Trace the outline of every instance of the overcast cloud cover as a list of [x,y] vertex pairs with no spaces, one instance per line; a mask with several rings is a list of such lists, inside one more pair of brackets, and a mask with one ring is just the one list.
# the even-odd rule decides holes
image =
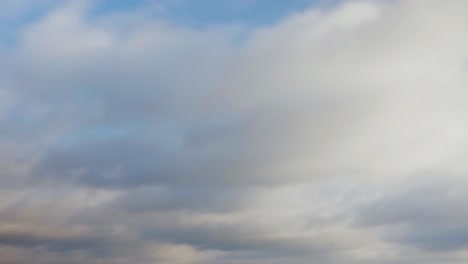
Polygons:
[[[170,13],[191,1],[148,1],[137,6],[96,11],[101,1],[7,1],[0,2],[0,37],[0,264],[200,264],[326,264],[459,264],[468,262],[468,43],[468,0],[354,0],[310,2],[309,8],[291,9],[272,21],[249,21],[246,17],[229,21],[199,20],[197,25]],[[260,1],[241,1],[235,6],[226,0],[224,10],[247,10]]]

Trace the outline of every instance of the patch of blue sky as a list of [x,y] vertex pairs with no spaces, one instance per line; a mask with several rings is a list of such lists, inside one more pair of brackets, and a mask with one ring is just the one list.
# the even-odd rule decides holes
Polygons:
[[145,0],[97,0],[92,4],[94,4],[93,9],[93,15],[98,16],[105,15],[109,13],[116,12],[130,12],[141,7],[145,8],[144,7],[149,5],[149,1]]
[[14,48],[17,44],[19,33],[21,29],[28,25],[33,23],[41,18],[54,8],[57,3],[52,2],[47,4],[41,5],[32,5],[28,8],[21,9],[15,14],[11,14],[7,16],[2,16],[0,19],[0,42],[4,48]]
[[[98,17],[107,15],[116,12],[131,12],[140,9],[146,10],[153,14],[157,18],[166,20],[181,25],[194,28],[201,28],[220,25],[233,24],[238,24],[250,27],[273,24],[281,20],[289,14],[302,11],[312,6],[330,2],[331,0],[93,0],[89,2],[93,5],[91,17]],[[11,17],[6,20],[1,18],[0,33],[0,42],[5,46],[10,47],[14,47],[17,42],[18,33],[23,27],[36,21],[49,11],[58,5],[62,5],[66,1],[49,1],[48,4],[40,5],[31,5],[30,8],[24,9],[21,13]]]
[[299,12],[317,4],[328,2],[324,0],[100,0],[95,7],[94,15],[102,15],[113,12],[122,12],[129,11],[140,8],[153,8],[155,15],[176,23],[192,27],[203,27],[222,24],[242,24],[250,26],[262,25],[275,23],[291,13]]

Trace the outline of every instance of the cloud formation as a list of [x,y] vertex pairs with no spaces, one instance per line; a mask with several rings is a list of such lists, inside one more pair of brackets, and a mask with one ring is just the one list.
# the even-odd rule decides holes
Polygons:
[[78,264],[137,263],[191,264],[342,263],[465,263],[468,258],[468,233],[466,208],[468,124],[466,117],[468,39],[465,34],[467,2],[462,0],[428,0],[402,1],[360,0],[313,7],[287,16],[273,24],[246,28],[238,25],[215,25],[202,28],[183,26],[156,16],[143,7],[93,16],[93,1],[45,2],[49,7],[44,15],[19,27],[15,35],[16,44],[5,43],[0,49],[0,263]]

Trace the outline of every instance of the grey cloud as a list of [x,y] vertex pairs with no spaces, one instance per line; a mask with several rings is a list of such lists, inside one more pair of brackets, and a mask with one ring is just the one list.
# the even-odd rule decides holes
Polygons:
[[153,212],[163,210],[188,210],[214,212],[227,212],[248,206],[250,199],[254,197],[255,188],[229,188],[222,186],[210,185],[190,184],[192,185],[172,186],[162,186],[149,188],[145,187],[129,191],[115,199],[112,203],[116,208],[126,210],[130,213],[136,213]]
[[467,123],[465,62],[468,40],[464,35],[466,1],[343,1],[327,10],[313,9],[294,14],[275,24],[252,29],[238,42],[239,33],[226,26],[194,30],[171,24],[140,11],[89,18],[87,7],[80,1],[55,9],[22,29],[18,36],[19,45],[0,54],[6,63],[0,63],[0,186],[0,255],[9,257],[8,263],[30,263],[35,252],[43,258],[36,263],[93,263],[156,263],[173,264],[206,263],[442,263],[459,264],[467,261],[465,192]]
[[464,203],[466,196],[463,190],[467,185],[466,181],[456,177],[445,176],[439,179],[432,176],[427,176],[423,178],[417,176],[418,180],[410,181],[405,181],[404,183],[394,187],[394,193],[385,193],[380,199],[374,200],[362,208],[359,212],[358,223],[365,225],[386,225],[405,224],[409,223],[417,226],[427,224],[437,224],[450,222],[457,223],[463,222],[468,212],[465,208]]
[[[32,94],[33,101],[48,108],[48,113],[68,111],[58,120],[38,120],[43,126],[50,127],[50,123],[68,123],[44,150],[32,173],[37,178],[76,182],[100,187],[137,186],[144,184],[173,182],[208,181],[242,184],[289,181],[291,177],[307,180],[316,171],[303,175],[290,175],[287,180],[279,173],[267,171],[270,163],[284,163],[284,157],[289,156],[311,155],[316,158],[326,149],[332,139],[341,135],[339,123],[348,118],[348,114],[355,118],[360,114],[352,110],[359,103],[346,99],[349,95],[336,95],[326,91],[326,87],[319,87],[317,92],[311,91],[310,98],[295,94],[278,97],[276,90],[283,90],[288,84],[279,76],[277,85],[267,78],[245,75],[236,60],[230,60],[231,56],[221,54],[220,58],[212,58],[213,49],[227,52],[233,48],[211,36],[217,32],[198,32],[201,36],[164,25],[154,25],[155,30],[148,33],[149,42],[155,46],[142,46],[150,54],[140,54],[133,49],[130,41],[84,51],[86,56],[78,56],[71,52],[53,58],[25,57],[17,70],[26,82],[21,93]],[[34,44],[37,34],[45,30],[46,36],[51,38],[69,28],[94,37],[94,32],[85,21],[80,21],[73,12],[65,8],[26,30],[24,36],[26,54],[32,51],[50,53],[49,46],[29,46],[29,41]],[[254,89],[251,98],[260,101],[260,109],[245,109],[222,94],[233,94],[235,100],[244,100],[237,91],[257,87],[263,89],[272,85],[272,102]],[[188,38],[190,44],[172,47],[160,42],[156,37],[165,37],[166,30],[173,30],[177,33],[171,41],[182,42]],[[284,138],[304,138],[308,133],[312,139],[315,151],[304,153],[302,140],[289,141]],[[63,20],[67,13],[73,13],[70,24],[65,23],[63,28],[54,26],[55,19]],[[75,43],[50,43],[58,49],[75,49]],[[299,130],[291,128],[305,120],[310,120],[311,124]],[[98,24],[96,32],[113,35],[106,27]],[[75,144],[68,144],[69,139],[77,136],[83,139]],[[238,82],[234,79],[247,80],[252,77],[254,84]],[[139,31],[129,35],[128,39],[139,38]],[[276,125],[279,120],[283,121],[282,129],[277,129]],[[250,59],[241,58],[241,63],[250,63]],[[260,63],[269,59],[262,55]],[[175,72],[185,78],[174,76]],[[160,52],[152,55],[154,49]],[[187,64],[186,60],[197,62]],[[27,86],[37,86],[34,90]],[[204,58],[191,58],[200,55]]]
[[[233,167],[238,154],[238,149],[235,145],[236,139],[230,139],[231,135],[223,135],[223,130],[217,132],[218,128],[204,128],[204,133],[211,133],[214,140],[206,144],[200,142],[192,143],[194,136],[203,141],[198,135],[198,131],[191,132],[170,124],[153,127],[144,124],[135,128],[129,124],[120,126],[123,134],[119,134],[119,127],[113,127],[91,128],[89,134],[81,132],[76,133],[77,139],[70,138],[70,144],[65,143],[49,150],[34,168],[36,175],[61,181],[69,181],[97,187],[122,187],[141,186],[147,184],[172,184],[207,183],[207,181],[222,182],[224,175],[229,167]],[[219,132],[224,141],[216,142],[215,138]]]
[[159,241],[192,245],[198,248],[207,249],[214,249],[229,252],[249,252],[253,254],[263,254],[264,256],[291,257],[317,259],[325,259],[330,257],[340,251],[346,250],[351,245],[345,245],[339,241],[340,238],[331,239],[325,235],[308,236],[288,238],[274,237],[262,231],[250,230],[245,227],[224,225],[209,227],[193,227],[175,226],[171,229],[143,229],[143,237],[147,239],[154,239]]
[[428,251],[445,252],[449,252],[466,249],[468,246],[468,229],[466,225],[460,225],[447,224],[443,225],[426,225],[422,227],[414,228],[409,229],[396,239],[399,243],[407,244],[412,246],[416,246]]
[[384,192],[381,198],[367,202],[356,212],[356,222],[359,226],[370,227],[379,226],[389,230],[386,236],[389,241],[419,248],[430,251],[447,252],[466,249],[468,245],[466,237],[466,219],[468,212],[465,207],[467,182],[459,177],[442,177],[426,176],[417,180],[407,181],[391,189],[393,193]]
[[84,250],[87,252],[100,255],[109,250],[108,249],[110,240],[109,238],[91,237],[61,237],[47,236],[28,233],[20,232],[0,232],[0,243],[4,246],[31,248],[45,248],[49,250],[61,252],[66,251]]

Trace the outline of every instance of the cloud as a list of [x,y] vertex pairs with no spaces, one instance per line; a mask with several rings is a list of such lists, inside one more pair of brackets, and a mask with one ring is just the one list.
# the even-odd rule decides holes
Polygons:
[[380,194],[379,197],[363,204],[357,212],[356,223],[361,226],[374,227],[383,227],[392,231],[385,237],[390,241],[420,248],[424,250],[440,252],[451,252],[465,249],[467,245],[465,226],[465,221],[467,212],[463,204],[465,194],[463,190],[467,187],[464,177],[424,175],[399,184]]
[[92,15],[92,2],[73,1],[51,9],[38,19],[21,26],[15,47],[3,46],[0,55],[0,186],[0,263],[29,263],[33,257],[40,257],[35,263],[156,263],[355,263],[463,263],[467,261],[466,211],[464,207],[467,168],[465,164],[468,126],[466,119],[466,68],[468,38],[464,37],[466,1],[341,1],[333,6],[312,8],[292,14],[273,24],[243,28],[227,25],[200,28],[181,26],[138,8],[125,12]]

